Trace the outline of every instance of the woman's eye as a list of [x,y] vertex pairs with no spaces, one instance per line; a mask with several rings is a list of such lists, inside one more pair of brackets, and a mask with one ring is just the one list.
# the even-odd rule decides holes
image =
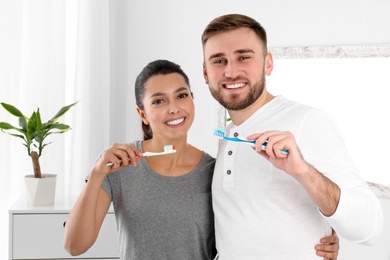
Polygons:
[[155,100],[151,103],[154,105],[162,104],[164,102],[163,99],[158,99],[156,100]]
[[189,96],[189,94],[187,93],[182,93],[178,95],[178,98],[185,98]]

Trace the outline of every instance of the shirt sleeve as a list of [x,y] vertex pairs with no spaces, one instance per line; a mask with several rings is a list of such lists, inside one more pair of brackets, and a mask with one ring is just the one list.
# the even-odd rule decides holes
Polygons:
[[[107,175],[103,181],[101,187],[111,198],[112,200],[112,193],[111,184],[108,175]],[[94,165],[100,158],[104,152],[105,150],[101,151],[94,161],[92,165]],[[89,178],[89,172],[85,178],[85,182],[88,182]]]
[[371,245],[379,239],[383,230],[384,222],[382,207],[379,200],[375,194],[361,177],[359,171],[350,155],[339,131],[332,117],[328,114],[319,110],[314,110],[307,116],[302,125],[300,146],[305,159],[319,171],[326,176],[340,187],[341,193],[339,203],[335,213],[329,217],[324,216],[339,235],[348,240],[353,242]]
[[352,242],[369,245],[373,245],[380,239],[384,226],[384,219],[380,203],[375,194],[364,189],[357,191],[341,189],[341,194],[338,207],[335,213],[329,217],[324,216],[340,236]]

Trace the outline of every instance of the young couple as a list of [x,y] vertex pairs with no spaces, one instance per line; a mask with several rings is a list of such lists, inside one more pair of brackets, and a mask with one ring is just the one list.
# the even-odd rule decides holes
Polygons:
[[[347,152],[332,120],[323,112],[269,93],[266,87],[266,76],[272,75],[273,63],[272,56],[267,50],[266,32],[256,20],[243,15],[233,14],[219,17],[210,22],[202,36],[204,59],[204,77],[214,98],[227,108],[232,121],[225,130],[229,136],[242,136],[256,141],[255,147],[221,140],[216,160],[206,153],[187,143],[187,134],[194,119],[194,105],[188,77],[177,64],[164,60],[153,61],[144,68],[136,79],[135,88],[137,110],[142,120],[144,140],[126,144],[115,144],[101,153],[88,176],[88,181],[67,220],[64,239],[65,248],[72,255],[82,254],[93,245],[111,202],[113,202],[119,234],[121,259],[214,259],[218,252],[218,260],[237,259],[337,259],[339,247],[337,236],[332,230],[352,241],[369,244],[378,239],[383,223],[382,209],[376,197],[360,177]],[[166,144],[175,145],[177,153],[152,157],[143,157],[144,151],[162,151]],[[264,150],[261,145],[268,142]]]

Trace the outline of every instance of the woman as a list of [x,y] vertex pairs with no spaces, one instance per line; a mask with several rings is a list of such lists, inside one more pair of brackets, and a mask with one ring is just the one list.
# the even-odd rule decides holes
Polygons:
[[[194,105],[188,77],[178,65],[166,60],[158,60],[148,64],[136,78],[135,89],[137,111],[141,118],[144,135],[144,141],[136,141],[129,145],[123,144],[115,144],[103,152],[92,168],[86,185],[70,214],[65,227],[65,248],[72,256],[84,253],[93,245],[112,200],[116,217],[120,241],[120,259],[211,259],[215,258],[214,224],[211,201],[211,184],[215,160],[208,154],[187,143],[187,134],[194,120]],[[326,237],[320,252],[338,254],[338,243],[333,244],[337,236]],[[176,153],[152,157],[143,157],[143,151],[162,152],[164,145],[173,145],[176,149]],[[112,162],[112,166],[106,165]]]

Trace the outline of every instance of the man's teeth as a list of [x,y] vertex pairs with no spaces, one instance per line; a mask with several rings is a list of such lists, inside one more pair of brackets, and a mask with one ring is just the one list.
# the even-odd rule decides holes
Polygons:
[[178,119],[170,121],[167,122],[168,125],[177,125],[183,122],[184,120],[184,118],[179,118],[181,119]]
[[235,84],[227,84],[225,85],[227,89],[234,89],[243,87],[245,85],[242,83],[239,83]]

